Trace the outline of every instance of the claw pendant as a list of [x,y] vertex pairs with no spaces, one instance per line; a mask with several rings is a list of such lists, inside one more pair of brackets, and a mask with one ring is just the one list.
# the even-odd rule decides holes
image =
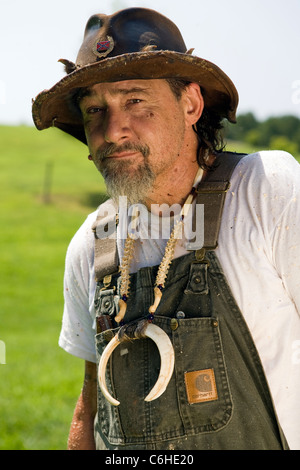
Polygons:
[[[174,350],[171,342],[167,334],[159,327],[151,323],[148,323],[144,331],[144,336],[148,337],[154,341],[158,348],[161,360],[161,365],[158,380],[148,395],[146,396],[145,401],[149,402],[156,399],[164,393],[173,373],[175,357],[174,356]],[[107,389],[105,377],[107,363],[111,355],[121,342],[117,334],[108,344],[104,350],[101,357],[98,370],[98,377],[100,389],[107,400],[114,406],[118,406],[120,402],[111,396]]]

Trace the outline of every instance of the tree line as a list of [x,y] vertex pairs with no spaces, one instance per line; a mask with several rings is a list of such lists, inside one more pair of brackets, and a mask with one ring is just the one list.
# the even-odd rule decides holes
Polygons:
[[277,117],[270,117],[263,121],[257,120],[253,113],[249,112],[249,113],[242,114],[237,117],[237,122],[235,125],[229,124],[225,124],[224,131],[225,140],[231,140],[244,142],[255,148],[264,149],[275,149],[284,150],[294,155],[300,153],[300,119],[292,115],[288,115]]

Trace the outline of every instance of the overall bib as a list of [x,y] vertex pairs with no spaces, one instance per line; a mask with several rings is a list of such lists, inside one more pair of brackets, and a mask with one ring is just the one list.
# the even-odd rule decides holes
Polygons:
[[[98,389],[98,411],[95,422],[95,439],[97,449],[128,450],[277,450],[288,448],[278,422],[261,362],[246,323],[234,299],[214,250],[217,236],[223,201],[219,205],[217,218],[214,210],[209,212],[217,222],[214,229],[205,226],[205,247],[174,260],[169,271],[163,295],[153,322],[165,331],[173,344],[175,355],[175,369],[164,394],[152,402],[143,401],[156,382],[160,368],[160,356],[155,344],[149,337],[122,343],[113,353],[108,364],[106,381],[109,392],[121,402],[117,407],[110,404]],[[119,328],[114,328],[113,318],[117,311],[119,274],[115,274],[98,281],[95,297],[97,322],[100,326],[96,338],[98,360],[109,341]],[[149,307],[154,301],[153,288],[158,267],[144,267],[131,276],[131,286],[125,319],[127,323],[147,316]],[[218,180],[219,175],[225,173],[221,163],[219,170],[213,172],[202,185],[204,199],[209,196],[211,202],[214,198],[207,189],[213,179]],[[112,328],[103,326],[109,317]],[[229,181],[224,180],[223,188]],[[216,197],[224,193],[224,189]]]

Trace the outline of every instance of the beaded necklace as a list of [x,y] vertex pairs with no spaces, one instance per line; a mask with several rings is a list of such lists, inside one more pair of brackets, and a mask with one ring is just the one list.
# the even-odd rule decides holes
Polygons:
[[[156,311],[162,297],[163,291],[170,266],[173,260],[175,248],[179,233],[182,229],[184,223],[184,219],[187,215],[189,210],[196,195],[196,183],[199,183],[203,175],[203,170],[199,168],[195,178],[193,186],[181,210],[178,220],[174,226],[169,239],[167,243],[163,257],[159,267],[154,287],[154,303],[149,308],[149,314],[147,318],[148,322],[152,322]],[[132,261],[134,248],[135,239],[132,234],[128,233],[125,243],[123,259],[120,269],[121,273],[119,312],[115,319],[118,323],[122,324],[127,308],[127,301],[129,297],[130,279],[130,266]],[[136,220],[135,215],[134,213],[134,220]]]

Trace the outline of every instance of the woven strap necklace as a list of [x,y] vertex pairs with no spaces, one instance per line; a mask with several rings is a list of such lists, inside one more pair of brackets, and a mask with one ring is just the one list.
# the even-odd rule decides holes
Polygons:
[[[195,178],[193,186],[182,208],[178,219],[174,226],[166,246],[163,258],[160,264],[157,275],[154,287],[154,303],[149,308],[149,313],[147,319],[150,323],[153,321],[155,313],[162,297],[163,291],[170,266],[173,260],[176,243],[179,235],[184,223],[184,219],[187,215],[189,210],[196,195],[196,184],[201,180],[203,173],[203,169],[199,168]],[[117,322],[122,324],[126,311],[127,305],[127,301],[129,297],[130,281],[130,268],[133,256],[135,239],[132,234],[128,234],[125,243],[123,259],[120,269],[121,273],[119,312],[115,319]]]

